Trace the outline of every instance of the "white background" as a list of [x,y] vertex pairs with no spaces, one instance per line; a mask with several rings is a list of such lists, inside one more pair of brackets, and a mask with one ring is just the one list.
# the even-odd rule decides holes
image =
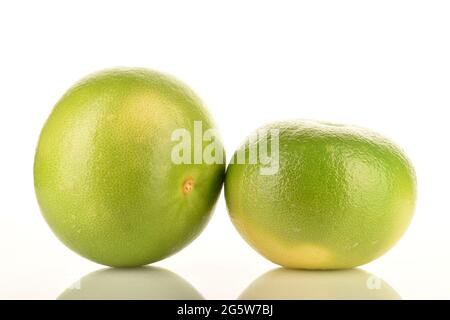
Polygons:
[[[448,117],[450,104],[450,1],[194,1],[15,1],[0,2],[0,298],[54,299],[70,285],[87,274],[103,267],[77,256],[59,242],[41,217],[34,195],[32,170],[34,153],[40,131],[54,104],[71,85],[85,75],[99,69],[117,66],[143,66],[171,73],[191,86],[205,101],[219,126],[229,156],[249,132],[267,122],[291,118],[306,118],[354,124],[371,128],[391,138],[405,149],[417,169],[419,188],[418,206],[412,225],[397,246],[384,256],[361,268],[387,281],[402,298],[450,298],[450,209],[449,200],[450,162]],[[156,264],[178,274],[191,284],[207,299],[235,299],[258,276],[276,267],[249,248],[230,224],[222,196],[209,226],[194,243],[176,255]]]

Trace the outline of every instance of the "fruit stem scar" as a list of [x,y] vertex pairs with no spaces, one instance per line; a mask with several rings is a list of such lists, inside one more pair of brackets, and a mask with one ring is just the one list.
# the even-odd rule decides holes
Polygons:
[[184,194],[188,194],[189,193],[193,190],[194,186],[194,180],[192,178],[188,178],[183,184],[183,185],[182,189]]

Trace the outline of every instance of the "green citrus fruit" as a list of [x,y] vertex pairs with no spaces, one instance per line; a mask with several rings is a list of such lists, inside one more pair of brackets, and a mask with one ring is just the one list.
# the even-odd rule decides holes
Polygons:
[[[194,136],[195,122],[201,123],[203,130],[213,129],[214,125],[202,103],[191,90],[172,77],[144,69],[112,69],[89,76],[71,88],[56,105],[42,131],[36,153],[34,171],[36,192],[41,211],[51,228],[63,243],[84,257],[105,265],[123,267],[140,266],[160,260],[180,250],[196,237],[207,223],[221,189],[225,169],[223,161],[210,164],[201,161],[194,163],[184,162],[180,164],[173,162],[172,153],[175,144],[172,135],[177,129],[182,129],[185,134]],[[200,141],[200,151],[204,151],[209,145]],[[214,143],[221,145],[216,135]]]
[[[401,150],[385,138],[371,131],[356,127],[309,121],[290,121],[271,124],[259,130],[257,138],[249,139],[236,153],[228,168],[225,180],[225,195],[228,209],[234,225],[247,242],[269,260],[286,267],[309,269],[333,269],[350,268],[367,263],[387,252],[400,238],[410,223],[414,210],[416,193],[414,169]],[[254,149],[267,157],[259,157],[255,163]]]

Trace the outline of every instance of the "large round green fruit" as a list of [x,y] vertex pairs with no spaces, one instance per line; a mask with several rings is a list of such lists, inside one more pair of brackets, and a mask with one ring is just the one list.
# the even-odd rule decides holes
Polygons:
[[[335,269],[350,268],[367,263],[382,255],[396,243],[408,227],[414,212],[416,194],[415,173],[410,163],[401,150],[385,138],[371,131],[356,127],[309,121],[293,121],[270,124],[259,130],[259,137],[250,139],[238,150],[228,168],[225,180],[225,193],[227,205],[232,221],[245,240],[261,254],[275,263],[291,268],[316,269]],[[265,142],[267,137],[267,156],[254,161],[254,150],[265,151]]]
[[[214,163],[201,161],[180,163],[173,161],[173,149],[178,143],[173,141],[173,134],[179,128],[184,135],[193,138],[199,123],[202,130],[214,129],[214,124],[198,97],[187,87],[169,76],[144,69],[112,69],[89,76],[71,88],[58,102],[43,129],[37,150],[34,169],[35,187],[41,211],[51,228],[63,243],[84,257],[105,265],[121,267],[140,266],[160,260],[178,251],[194,239],[206,225],[221,189],[225,168],[222,160]],[[206,144],[196,131],[197,139],[190,145],[192,151],[196,148],[206,152],[211,143],[221,146],[217,135]]]

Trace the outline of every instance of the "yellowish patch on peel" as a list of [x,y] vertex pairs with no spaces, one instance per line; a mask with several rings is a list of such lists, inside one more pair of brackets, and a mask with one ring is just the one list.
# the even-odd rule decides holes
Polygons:
[[270,260],[288,268],[305,269],[328,269],[332,267],[333,259],[331,253],[326,249],[318,245],[312,244],[305,244],[293,246],[285,245],[274,239],[266,240],[265,249],[265,254]]
[[282,261],[282,264],[288,267],[296,268],[319,269],[324,269],[329,268],[330,263],[333,261],[331,253],[326,249],[318,245],[312,244],[301,244],[288,249],[286,254],[277,258]]
[[235,224],[244,236],[248,243],[263,255],[273,262],[288,268],[303,269],[332,269],[334,265],[335,261],[334,255],[326,248],[320,245],[309,243],[298,244],[294,245],[286,243],[278,239],[276,239],[274,235],[270,234],[264,230],[258,229],[248,224],[243,225],[235,220]]
[[[154,93],[142,92],[138,92],[131,95],[122,103],[128,106],[122,109],[115,117],[114,119],[121,130],[123,134],[123,139],[134,139],[134,142],[145,143],[150,140],[150,136],[158,136],[158,139],[161,139],[159,135],[164,132],[164,128],[172,128],[172,124],[178,120],[179,115],[171,109],[170,103],[162,96]],[[169,133],[166,140],[170,141],[170,135]],[[148,129],[154,127],[159,129],[157,130]]]

